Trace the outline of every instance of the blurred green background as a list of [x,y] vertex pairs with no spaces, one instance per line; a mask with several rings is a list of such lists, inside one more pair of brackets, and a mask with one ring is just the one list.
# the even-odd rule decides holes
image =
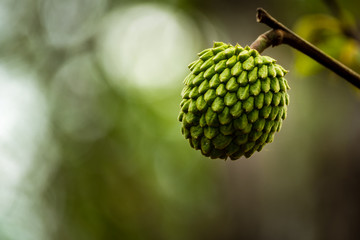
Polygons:
[[264,51],[291,72],[286,75],[291,87],[288,117],[273,142],[249,159],[226,161],[207,159],[191,148],[180,132],[180,124],[177,120],[183,79],[188,73],[187,65],[198,57],[196,53],[218,41],[245,46],[270,28],[255,22],[255,9],[262,6],[279,20],[332,55],[358,71],[360,67],[359,40],[342,32],[345,27],[360,32],[356,25],[360,20],[360,1],[340,1],[340,13],[329,6],[332,1],[308,0],[247,1],[183,0],[136,1],[122,0],[0,0],[0,240],[55,240],[162,239],[166,240],[219,239],[275,240],[298,239],[359,239],[360,233],[360,93],[346,82],[303,55],[296,53],[286,45]]

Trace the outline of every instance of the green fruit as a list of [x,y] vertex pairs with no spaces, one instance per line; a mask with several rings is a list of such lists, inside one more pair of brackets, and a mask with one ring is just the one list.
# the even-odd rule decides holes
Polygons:
[[184,80],[185,87],[182,92],[181,110],[179,116],[179,120],[182,124],[182,132],[186,139],[189,139],[190,145],[197,150],[201,150],[202,154],[211,158],[218,158],[235,160],[242,156],[249,157],[256,151],[260,151],[265,144],[273,141],[274,133],[280,130],[283,121],[286,117],[289,98],[287,91],[289,87],[284,75],[288,72],[268,56],[262,56],[255,50],[247,46],[243,48],[239,45],[234,46],[219,42],[215,42],[213,48],[206,49],[199,54],[199,59],[189,65],[190,73]]

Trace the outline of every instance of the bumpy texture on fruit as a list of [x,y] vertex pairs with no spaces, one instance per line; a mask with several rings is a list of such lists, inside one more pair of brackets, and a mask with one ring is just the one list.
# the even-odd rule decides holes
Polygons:
[[185,87],[182,92],[181,110],[179,116],[179,120],[182,124],[182,132],[186,139],[189,139],[190,145],[197,150],[201,150],[202,154],[211,158],[220,158],[225,159],[229,157],[234,160],[244,156],[248,158],[256,151],[260,151],[266,143],[272,142],[276,131],[280,130],[282,123],[286,116],[289,99],[287,92],[289,88],[288,84],[284,77],[287,72],[270,57],[261,55],[255,50],[248,47],[243,48],[239,45],[234,46],[219,42],[215,42],[213,48],[207,49],[198,54],[200,58],[189,65],[191,72],[184,80]]

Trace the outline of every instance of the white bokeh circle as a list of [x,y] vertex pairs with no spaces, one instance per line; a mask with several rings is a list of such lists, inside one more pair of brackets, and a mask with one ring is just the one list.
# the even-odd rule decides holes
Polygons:
[[103,27],[99,33],[98,44],[98,53],[105,70],[112,82],[117,87],[123,87],[124,83],[145,88],[168,87],[176,81],[181,81],[186,73],[186,67],[188,63],[194,59],[201,43],[201,37],[195,23],[183,13],[166,6],[157,4],[141,4],[120,8],[112,12],[104,21]]

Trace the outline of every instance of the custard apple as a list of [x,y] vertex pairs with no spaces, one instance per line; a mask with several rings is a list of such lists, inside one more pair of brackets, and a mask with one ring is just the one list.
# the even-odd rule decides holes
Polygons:
[[283,121],[286,117],[289,98],[287,92],[289,86],[284,76],[287,72],[284,68],[277,64],[273,58],[266,56],[262,56],[255,50],[247,46],[244,48],[239,45],[234,46],[220,42],[215,42],[213,48],[206,49],[198,54],[200,58],[188,65],[191,72],[184,80],[185,86],[181,94],[182,100],[180,104],[181,110],[178,118],[182,125],[182,133],[194,149],[200,150],[203,155],[212,158],[230,159],[234,160],[244,156],[248,158],[256,151],[260,151],[265,144],[273,141],[274,133],[280,130]]

